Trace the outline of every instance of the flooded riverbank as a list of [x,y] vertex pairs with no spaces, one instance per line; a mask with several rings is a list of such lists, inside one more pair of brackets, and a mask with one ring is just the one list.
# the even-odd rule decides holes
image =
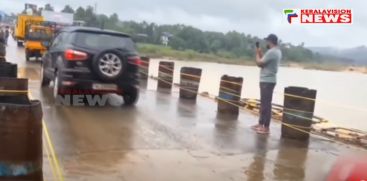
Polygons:
[[[367,109],[367,97],[365,93],[367,92],[367,75],[353,72],[338,72],[315,70],[310,70],[298,68],[286,67],[281,67],[279,71],[277,87],[275,88],[274,103],[283,104],[283,92],[285,87],[290,86],[298,86],[305,87],[317,90],[317,97],[315,114],[323,117],[329,120],[332,124],[349,128],[353,128],[367,131],[367,123],[365,120],[367,113],[364,109]],[[220,76],[227,74],[227,75],[243,77],[244,81],[242,92],[242,98],[259,98],[259,69],[253,66],[233,65],[202,62],[180,61],[161,59],[152,59],[150,66],[149,75],[158,76],[158,65],[159,61],[175,61],[174,83],[179,83],[179,69],[184,66],[201,68],[203,70],[201,83],[199,89],[200,92],[208,92],[213,95],[217,95],[219,91]],[[153,89],[157,86],[152,82],[148,88]]]

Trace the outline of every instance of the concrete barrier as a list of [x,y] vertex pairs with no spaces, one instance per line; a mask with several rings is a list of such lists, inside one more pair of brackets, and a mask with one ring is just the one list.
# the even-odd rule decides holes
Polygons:
[[218,105],[217,110],[218,108],[218,113],[223,114],[230,114],[237,115],[237,117],[239,113],[239,109],[238,105],[240,105],[240,101],[242,88],[243,78],[239,77],[233,77],[225,75],[221,77],[221,80],[219,93],[218,100]]
[[317,91],[311,89],[300,87],[285,87],[284,106],[284,110],[282,122],[284,123],[281,130],[282,134],[282,137],[295,139],[302,140],[308,140],[309,136],[309,133],[311,129],[313,114],[314,114],[315,102]]
[[158,79],[159,77],[158,84],[158,90],[162,90],[167,91],[172,89],[173,79],[174,62],[160,62],[159,65],[159,72]]
[[0,97],[0,177],[0,181],[19,181],[23,180],[32,181],[42,181],[43,179],[42,165],[43,161],[42,146],[42,112],[41,103],[38,101],[29,101],[26,91],[28,88],[26,79],[6,78],[0,78],[0,90],[2,90]]
[[189,99],[196,100],[199,88],[201,78],[202,70],[197,68],[187,67],[183,67],[182,69],[181,67],[180,84],[180,98],[185,99]]

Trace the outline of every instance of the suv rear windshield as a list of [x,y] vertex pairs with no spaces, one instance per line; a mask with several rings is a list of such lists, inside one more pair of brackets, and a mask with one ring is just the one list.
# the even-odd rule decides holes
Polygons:
[[134,42],[128,37],[119,36],[110,34],[104,34],[88,32],[74,32],[72,36],[73,36],[73,44],[82,47],[96,49],[100,50],[101,49],[107,49],[122,48],[132,52],[136,52],[136,50]]

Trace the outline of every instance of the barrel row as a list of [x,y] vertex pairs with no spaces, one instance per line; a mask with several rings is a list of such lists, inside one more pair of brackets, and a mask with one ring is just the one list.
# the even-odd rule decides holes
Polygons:
[[[302,87],[292,87],[285,87],[284,101],[283,105],[282,127],[281,129],[282,137],[303,140],[308,140],[310,134],[312,123],[312,119],[314,115],[315,104],[317,91],[315,90]],[[220,116],[229,116],[237,120],[239,113],[239,109],[245,105],[241,102],[243,79],[242,77],[237,77],[224,75],[221,77],[219,93],[217,99],[217,111]],[[202,73],[202,69],[191,67],[182,67],[180,71],[180,88],[179,93],[181,99],[186,99],[195,101],[197,98]],[[161,61],[159,63],[158,86],[158,91],[163,91],[170,92],[173,84],[174,68],[174,62]],[[149,71],[149,58],[145,57],[140,71],[141,73],[141,78],[143,82],[147,81]]]

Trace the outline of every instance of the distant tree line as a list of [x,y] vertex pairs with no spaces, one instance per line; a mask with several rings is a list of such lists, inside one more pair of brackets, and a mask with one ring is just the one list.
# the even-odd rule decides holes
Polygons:
[[[174,25],[158,25],[154,23],[129,21],[121,21],[116,13],[110,15],[100,14],[96,14],[93,6],[81,7],[74,9],[69,5],[66,5],[61,12],[74,13],[74,20],[84,21],[86,26],[105,28],[127,33],[132,35],[137,42],[141,42],[158,45],[162,44],[162,36],[167,36],[169,40],[168,45],[174,49],[179,50],[193,50],[202,53],[206,53],[215,54],[227,58],[245,58],[254,57],[254,45],[256,41],[263,41],[263,40],[255,36],[234,31],[232,31],[225,33],[209,31],[203,31],[194,27],[180,24]],[[312,61],[319,61],[321,56],[304,47],[303,43],[299,45],[293,45],[289,43],[279,42],[283,53],[284,59],[297,62]],[[51,4],[46,4],[44,9],[55,11]]]

